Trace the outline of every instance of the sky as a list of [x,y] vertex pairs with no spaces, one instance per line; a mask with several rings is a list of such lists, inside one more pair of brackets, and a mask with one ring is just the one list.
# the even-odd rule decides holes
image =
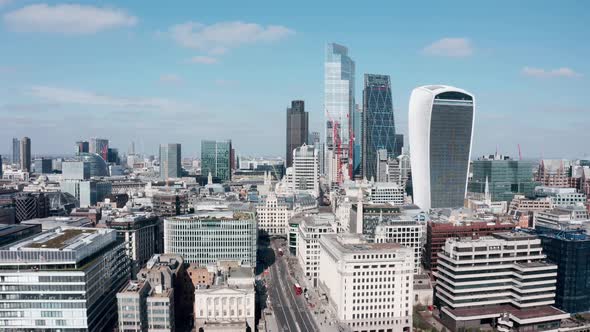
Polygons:
[[347,46],[356,66],[356,102],[361,104],[364,73],[390,74],[397,132],[407,134],[408,103],[412,88],[429,84],[449,84],[474,93],[477,105],[472,157],[496,152],[516,156],[519,143],[524,157],[573,158],[590,155],[590,111],[587,100],[590,46],[590,3],[583,1],[423,1],[412,3],[397,1],[352,2],[332,1],[176,1],[172,2],[130,1],[48,1],[0,0],[0,153],[9,154],[12,137],[31,137],[33,155],[73,153],[75,141],[92,137],[107,137],[113,146],[125,153],[133,140],[139,152],[155,154],[160,143],[182,143],[183,156],[199,156],[201,139],[231,139],[239,155],[284,156],[286,109],[295,98],[305,100],[312,131],[321,131],[323,120],[323,65],[325,44],[332,41]]

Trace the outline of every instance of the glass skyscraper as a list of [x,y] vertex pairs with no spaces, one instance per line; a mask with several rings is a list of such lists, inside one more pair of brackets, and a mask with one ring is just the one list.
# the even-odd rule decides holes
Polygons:
[[301,146],[305,143],[312,144],[308,140],[309,133],[308,120],[308,112],[305,111],[304,102],[303,100],[295,100],[291,102],[291,107],[287,109],[286,154],[287,167],[291,167],[293,164],[293,150]]
[[30,138],[26,137],[23,137],[20,141],[20,169],[26,172],[32,172],[31,163],[31,142]]
[[12,141],[12,164],[18,165],[20,162],[20,140],[17,138],[13,138]]
[[223,141],[219,141],[203,140],[201,143],[201,175],[207,176],[210,172],[213,177],[217,177],[222,181],[227,181],[231,180],[231,156],[232,144],[231,140]]
[[435,85],[430,85],[417,88],[412,91],[409,104],[409,129],[411,153],[411,164],[413,184],[414,203],[424,210],[435,208],[463,207],[467,186],[468,170],[470,158],[475,106],[474,97],[466,91],[449,86]]
[[109,143],[108,139],[95,138],[91,138],[89,144],[89,152],[91,153],[95,153],[99,155],[106,161],[108,160],[108,149]]
[[179,178],[182,176],[181,161],[181,144],[162,144],[159,149],[160,171],[160,178],[164,179],[173,178]]
[[383,149],[387,151],[388,157],[394,157],[396,135],[391,92],[390,77],[386,75],[365,74],[363,98],[363,121],[362,140],[363,164],[362,168],[364,177],[368,179],[377,178],[376,172],[377,166],[377,151]]
[[539,184],[533,181],[533,162],[529,161],[520,161],[507,159],[503,160],[491,160],[474,160],[472,164],[472,178],[469,182],[468,187],[468,192],[479,193],[485,193],[485,187],[487,182],[492,201],[511,201],[515,194],[521,194],[529,197],[533,196],[534,188]]
[[350,175],[352,175],[352,168],[349,164],[349,160],[351,152],[349,148],[351,136],[350,133],[350,119],[353,115],[355,104],[354,92],[355,70],[355,63],[348,55],[348,49],[344,46],[333,43],[329,43],[326,48],[326,52],[324,78],[324,103],[326,120],[325,161],[326,171],[329,181],[334,182],[341,182],[343,179],[343,169]]

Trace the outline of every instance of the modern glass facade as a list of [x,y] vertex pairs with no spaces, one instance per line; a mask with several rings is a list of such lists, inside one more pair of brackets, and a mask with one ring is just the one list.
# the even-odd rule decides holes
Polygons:
[[464,203],[470,154],[473,120],[473,100],[471,96],[458,92],[445,92],[436,96],[433,103],[430,128],[430,162],[431,208],[462,207]]
[[109,142],[107,139],[95,138],[91,138],[89,144],[89,152],[98,154],[104,161],[108,161],[108,150]]
[[89,164],[89,177],[99,177],[108,176],[109,174],[108,168],[106,162],[100,155],[93,153],[81,153],[75,157],[73,161],[80,161]]
[[295,100],[291,102],[291,107],[287,109],[286,154],[287,167],[291,167],[293,164],[293,150],[304,144],[310,144],[308,141],[309,132],[308,119],[308,112],[305,111],[304,102],[303,100]]
[[352,141],[353,143],[352,152],[353,150],[352,157],[353,161],[352,165],[353,169],[353,176],[358,177],[362,177],[362,140],[363,130],[362,126],[363,116],[362,108],[357,104],[353,113],[351,127],[352,125],[352,131],[353,137]]
[[20,169],[26,172],[30,172],[32,171],[31,162],[31,142],[30,138],[26,137],[23,137],[20,141]]
[[333,43],[328,43],[326,49],[326,54],[324,72],[324,103],[326,118],[326,139],[325,141],[326,161],[328,177],[331,182],[338,182],[342,180],[341,169],[337,170],[331,169],[339,164],[348,166],[350,134],[350,119],[353,114],[355,103],[354,93],[355,69],[355,63],[348,55],[348,49],[344,46]]
[[210,172],[213,177],[217,177],[222,181],[227,181],[231,180],[231,154],[232,144],[231,140],[223,141],[217,141],[203,140],[201,143],[201,174],[206,176]]
[[469,182],[468,187],[468,192],[479,193],[484,193],[487,179],[489,191],[492,201],[511,201],[515,194],[522,194],[528,197],[532,197],[534,189],[538,184],[533,181],[533,162],[528,161],[504,160],[475,160],[472,164],[472,178]]
[[18,165],[20,161],[20,140],[17,138],[13,138],[12,141],[12,164]]
[[390,77],[386,75],[365,74],[365,78],[363,98],[363,149],[363,176],[368,179],[377,178],[376,172],[377,168],[377,151],[381,149],[386,149],[389,157],[394,157],[395,140],[396,136],[390,82]]
[[182,176],[181,161],[181,144],[162,144],[159,149],[160,171],[160,178],[164,179],[173,178],[179,178]]

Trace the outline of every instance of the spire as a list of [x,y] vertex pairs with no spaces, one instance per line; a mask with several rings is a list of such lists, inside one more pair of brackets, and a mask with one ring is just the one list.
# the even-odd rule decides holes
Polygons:
[[485,201],[490,202],[491,202],[491,199],[489,191],[489,185],[488,176],[486,176],[486,179],[484,193],[485,193],[484,197]]
[[209,170],[208,176],[207,185],[212,185],[213,183],[212,174]]

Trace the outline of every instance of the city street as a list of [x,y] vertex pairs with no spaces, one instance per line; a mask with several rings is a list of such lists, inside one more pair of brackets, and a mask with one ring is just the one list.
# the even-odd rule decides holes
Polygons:
[[[286,262],[286,257],[279,257],[277,254],[276,262],[269,268],[268,287],[268,293],[272,304],[272,308],[279,326],[284,331],[296,332],[319,331],[303,295],[296,295],[294,289],[294,284],[290,276]],[[272,248],[276,250],[276,242],[272,242]]]

